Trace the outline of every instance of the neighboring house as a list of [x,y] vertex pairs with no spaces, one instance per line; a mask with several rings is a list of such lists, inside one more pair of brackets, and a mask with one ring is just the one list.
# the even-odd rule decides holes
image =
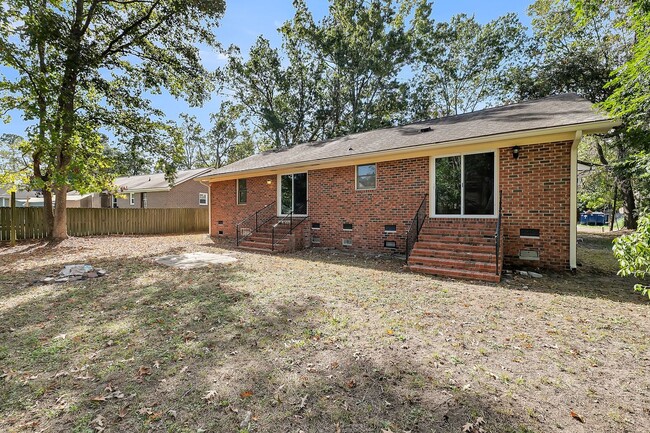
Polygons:
[[202,183],[193,181],[198,176],[203,175],[210,171],[209,167],[199,169],[177,171],[173,187],[171,186],[162,173],[117,178],[114,182],[120,192],[116,195],[102,194],[94,203],[93,207],[146,208],[199,208],[208,206],[208,187]]
[[[199,178],[210,183],[210,235],[235,238],[240,246],[265,250],[280,250],[312,245],[379,252],[393,251],[407,254],[410,270],[446,276],[499,281],[502,266],[522,266],[560,270],[576,269],[576,227],[577,147],[583,135],[606,131],[619,124],[593,110],[590,102],[574,94],[565,94],[392,128],[370,131],[321,142],[302,144],[289,149],[261,153],[209,172]],[[501,240],[498,254],[495,236],[498,231]]]
[[[16,191],[16,207],[44,207],[44,202],[41,191]],[[85,194],[83,195],[75,191],[72,191],[67,194],[66,206],[69,208],[88,207],[83,204],[92,198],[92,194]],[[0,189],[0,207],[10,207],[10,202],[11,194],[4,189]],[[53,196],[53,203],[56,204],[56,196]]]

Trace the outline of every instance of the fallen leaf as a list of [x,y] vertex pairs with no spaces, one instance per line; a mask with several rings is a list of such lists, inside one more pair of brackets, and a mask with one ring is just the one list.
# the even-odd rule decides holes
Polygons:
[[215,390],[210,390],[201,398],[204,400],[209,401],[213,400],[216,396],[217,395],[217,391]]
[[138,376],[142,377],[151,374],[151,369],[148,367],[144,366],[140,366],[138,370]]
[[251,397],[253,396],[253,392],[251,390],[247,390],[240,393],[240,396],[242,399]]
[[126,406],[121,407],[118,412],[118,416],[121,418],[124,418],[127,414],[128,413],[127,411],[128,405],[124,405]]
[[386,331],[387,335],[393,335],[394,333],[395,332],[391,329],[389,329]]
[[353,379],[349,380],[346,385],[348,386],[347,387],[351,389],[356,387],[357,385],[356,381]]
[[102,401],[102,402],[106,400],[106,397],[102,395],[97,395],[99,396],[95,396],[90,399],[92,401]]
[[573,418],[582,423],[586,423],[585,422],[584,418],[572,410],[571,410],[570,414],[572,418]]

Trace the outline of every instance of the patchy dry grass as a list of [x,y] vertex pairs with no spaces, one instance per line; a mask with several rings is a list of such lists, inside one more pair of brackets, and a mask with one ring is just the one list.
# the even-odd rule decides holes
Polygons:
[[[462,426],[482,416],[487,432],[650,432],[650,303],[631,289],[632,283],[616,276],[607,236],[584,234],[580,249],[581,268],[577,275],[550,274],[539,280],[517,277],[496,285],[443,280],[405,272],[401,262],[391,259],[313,250],[274,256],[235,252],[240,261],[231,265],[183,272],[154,264],[151,259],[157,255],[190,251],[233,251],[228,244],[214,244],[204,236],[76,238],[51,247],[38,243],[0,249],[0,370],[0,431],[313,432],[462,432]],[[34,280],[74,262],[88,262],[110,272],[104,278],[60,285],[33,284]],[[572,409],[585,423],[571,417]]]

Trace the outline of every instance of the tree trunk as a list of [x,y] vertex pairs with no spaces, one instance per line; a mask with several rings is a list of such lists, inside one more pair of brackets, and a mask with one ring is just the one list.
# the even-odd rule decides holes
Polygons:
[[635,200],[631,179],[627,176],[622,175],[617,177],[623,203],[624,224],[627,229],[637,230],[637,220]]
[[54,215],[52,238],[56,241],[64,240],[68,238],[67,229],[66,199],[68,190],[68,186],[63,186],[54,190],[56,197],[56,203]]
[[[628,170],[624,171],[618,171],[614,170],[614,174],[620,190],[623,206],[623,210],[625,227],[628,229],[636,230],[637,226],[637,222],[636,207],[633,187],[632,182],[632,177]],[[618,139],[615,142],[617,154],[617,158],[619,162],[625,161],[628,153],[622,140]]]
[[53,207],[52,192],[47,188],[43,188],[42,192],[44,201],[44,216],[48,237],[52,237],[54,226],[54,218]]

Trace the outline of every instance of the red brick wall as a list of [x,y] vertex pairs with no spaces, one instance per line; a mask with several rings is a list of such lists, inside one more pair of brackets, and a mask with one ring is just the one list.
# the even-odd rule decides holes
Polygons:
[[[277,177],[273,175],[267,176],[247,178],[247,204],[237,204],[237,189],[235,180],[211,183],[211,194],[212,218],[210,232],[212,236],[223,236],[233,238],[236,236],[236,227],[237,223],[266,205],[276,200]],[[222,234],[218,235],[221,230]],[[221,220],[222,224],[218,224]],[[271,182],[269,185],[267,181]]]
[[[519,159],[513,159],[512,147],[500,149],[500,188],[503,194],[503,228],[506,265],[538,267],[560,270],[569,269],[570,221],[570,201],[571,142],[546,143],[521,147]],[[522,239],[519,231],[523,228],[540,229],[540,239]],[[539,252],[539,261],[519,260],[520,250],[533,250]]]
[[[429,192],[429,157],[377,163],[377,189],[358,192],[355,188],[355,166],[350,166],[308,171],[309,224],[320,223],[320,230],[310,229],[311,235],[320,239],[320,246],[347,249],[342,244],[342,239],[352,239],[352,249],[385,252],[384,240],[397,241],[397,250],[403,252],[405,248],[405,233],[424,195]],[[567,269],[569,264],[570,220],[570,157],[571,141],[522,146],[519,159],[513,159],[511,147],[499,150],[499,187],[503,194],[503,228],[506,265]],[[235,180],[212,183],[212,234],[216,236],[220,230],[224,236],[235,237],[235,224],[265,205],[276,200],[277,176],[248,177],[248,204],[237,205]],[[535,228],[540,230],[540,239],[522,239],[519,235],[520,228]],[[539,252],[539,261],[519,260],[520,250],[533,250]],[[383,227],[388,224],[396,224],[397,233],[386,234]],[[343,223],[352,223],[352,231],[343,231]],[[488,220],[484,225],[492,225],[496,221]]]
[[[397,250],[403,252],[405,248],[405,232],[429,187],[429,157],[377,163],[377,184],[374,190],[355,190],[355,166],[309,171],[309,198],[311,223],[320,223],[320,230],[312,230],[312,236],[320,238],[320,246],[343,248],[342,239],[352,239],[352,249],[383,251],[391,251],[384,248],[384,240],[397,241]],[[384,226],[390,224],[396,225],[397,233],[384,233]],[[343,231],[343,223],[351,223],[353,227],[352,231]]]

